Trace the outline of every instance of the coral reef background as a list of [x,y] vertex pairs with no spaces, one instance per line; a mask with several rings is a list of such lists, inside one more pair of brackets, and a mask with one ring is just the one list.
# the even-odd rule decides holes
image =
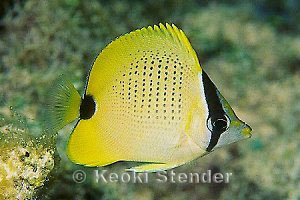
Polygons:
[[[257,1],[227,0],[215,1],[179,0],[146,1],[56,0],[49,1],[39,0],[28,0],[20,1],[2,0],[0,4],[0,199],[144,199],[177,199],[283,199],[300,200],[300,88],[300,4],[298,0]],[[64,151],[65,144],[72,129],[71,125],[56,134],[50,135],[45,133],[42,124],[44,104],[49,87],[53,84],[60,74],[70,74],[69,78],[79,90],[83,91],[87,73],[99,52],[114,38],[130,31],[160,22],[174,23],[185,31],[197,53],[203,67],[241,118],[253,127],[253,138],[224,148],[192,163],[178,168],[176,172],[203,172],[210,168],[213,172],[233,172],[230,184],[161,184],[151,183],[147,184],[95,183],[92,175],[93,169],[75,165],[66,158]],[[83,184],[75,183],[72,178],[73,172],[79,169],[87,173],[87,179]],[[121,172],[128,164],[121,163],[110,167],[107,170]]]

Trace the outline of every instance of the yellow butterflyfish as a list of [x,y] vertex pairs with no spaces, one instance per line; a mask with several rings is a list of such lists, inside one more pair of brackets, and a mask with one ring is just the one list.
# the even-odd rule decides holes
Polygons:
[[143,28],[124,35],[112,42],[99,54],[90,71],[82,99],[74,86],[68,81],[64,79],[59,82],[49,106],[49,123],[55,132],[76,119],[77,123],[68,141],[67,152],[69,159],[75,163],[87,166],[105,166],[120,161],[135,161],[148,163],[130,169],[138,172],[167,170],[182,165],[225,145],[250,137],[251,128],[237,117],[228,103],[220,93],[214,84],[200,66],[196,53],[182,30],[178,29],[175,25],[161,24],[158,26]]

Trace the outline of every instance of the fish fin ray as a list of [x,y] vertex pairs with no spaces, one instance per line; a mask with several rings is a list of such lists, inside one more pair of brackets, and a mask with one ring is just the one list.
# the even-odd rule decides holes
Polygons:
[[50,90],[48,94],[46,105],[45,121],[44,124],[47,130],[55,131],[59,130],[79,117],[79,110],[81,98],[78,92],[74,86],[65,76],[61,75],[56,81],[56,83]]
[[[159,24],[159,25],[150,26],[131,32],[119,37],[104,48],[97,58],[93,66],[93,69],[90,74],[88,87],[87,88],[87,93],[95,93],[95,91],[101,91],[114,81],[110,78],[115,75],[124,70],[123,67],[129,68],[130,64],[136,62],[135,58],[138,58],[143,55],[143,52],[151,51],[156,52],[156,51],[180,54],[185,60],[178,61],[191,65],[194,65],[199,72],[201,69],[197,55],[183,31],[177,28],[174,24],[170,25]],[[96,84],[90,84],[91,83],[98,83]],[[188,60],[188,63],[185,61]]]

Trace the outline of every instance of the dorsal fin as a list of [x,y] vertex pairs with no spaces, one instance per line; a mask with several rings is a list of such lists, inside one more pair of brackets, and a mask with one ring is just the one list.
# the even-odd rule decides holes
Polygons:
[[[112,42],[100,53],[95,62],[91,71],[89,79],[89,84],[87,88],[87,93],[92,93],[96,91],[101,91],[103,87],[107,86],[106,84],[112,82],[111,77],[115,76],[121,69],[122,67],[129,68],[129,65],[132,65],[134,61],[146,51],[160,52],[164,52],[180,55],[181,61],[188,65],[193,65],[197,71],[201,71],[201,69],[196,53],[182,30],[178,29],[174,24],[170,25],[159,24],[159,26],[155,25],[153,27],[149,26],[129,33],[121,36]],[[95,82],[99,84],[94,84]]]
[[[108,45],[107,48],[113,47],[115,41],[121,40],[120,41],[124,40],[128,40],[129,37],[132,41],[132,39],[140,37],[153,37],[158,36],[162,38],[160,39],[164,39],[175,42],[174,43],[174,44],[180,46],[190,54],[192,55],[195,61],[195,64],[198,65],[199,63],[196,53],[192,47],[188,39],[183,31],[179,29],[173,24],[169,25],[167,22],[165,26],[161,23],[158,25],[160,26],[154,25],[154,29],[151,25],[146,28],[145,27],[139,30],[134,31],[124,35],[120,37],[119,38]],[[106,50],[104,49],[103,53]]]

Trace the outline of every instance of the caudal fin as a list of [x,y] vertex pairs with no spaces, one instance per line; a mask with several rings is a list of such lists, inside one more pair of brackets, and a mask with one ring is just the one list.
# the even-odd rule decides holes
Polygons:
[[56,82],[56,83],[49,92],[47,100],[45,122],[46,128],[51,131],[57,131],[59,130],[79,117],[79,113],[81,98],[78,92],[72,83],[68,80],[67,80],[65,76],[61,76]]

